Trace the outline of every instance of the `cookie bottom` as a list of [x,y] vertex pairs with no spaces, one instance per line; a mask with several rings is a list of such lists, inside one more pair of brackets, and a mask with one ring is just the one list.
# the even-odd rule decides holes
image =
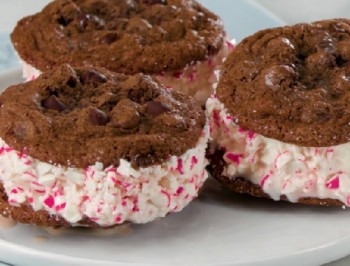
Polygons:
[[[271,197],[263,191],[261,187],[252,183],[248,180],[243,177],[238,177],[231,179],[227,177],[222,175],[226,163],[223,159],[224,151],[216,151],[215,153],[211,154],[208,153],[207,156],[210,162],[210,164],[207,168],[211,175],[222,185],[226,188],[236,193],[250,195],[254,197],[261,198],[266,198],[271,199]],[[306,205],[329,206],[344,206],[344,203],[338,200],[334,199],[304,198],[300,198],[297,202],[290,202],[286,196],[282,195],[280,199],[281,201],[285,201],[293,203],[305,204]]]

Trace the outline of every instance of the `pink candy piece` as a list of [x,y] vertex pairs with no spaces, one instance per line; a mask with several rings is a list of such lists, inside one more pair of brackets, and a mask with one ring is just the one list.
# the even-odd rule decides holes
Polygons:
[[178,159],[178,162],[177,169],[182,176],[184,174],[183,163],[182,159]]
[[162,191],[160,192],[166,196],[168,201],[167,206],[168,208],[170,206],[171,198],[169,194],[169,193],[164,190],[160,190]]
[[13,149],[9,147],[1,147],[0,150],[0,154],[4,153],[5,152],[9,152],[13,151]]
[[238,165],[240,164],[240,159],[243,158],[243,154],[239,154],[229,153],[226,155],[227,159],[228,159]]
[[63,203],[57,206],[56,205],[56,209],[55,207],[56,211],[60,211],[66,207],[66,203]]
[[198,160],[196,156],[193,156],[191,160],[191,170],[198,162]]
[[191,83],[192,82],[196,79],[195,77],[195,73],[193,72],[189,75],[188,79]]
[[262,178],[260,185],[262,189],[263,188],[266,182],[270,177],[270,175],[268,174],[266,175]]
[[46,205],[50,208],[52,208],[54,206],[55,202],[54,198],[51,196],[47,197],[44,201],[45,205]]
[[213,117],[215,125],[219,128],[220,126],[220,122],[219,124],[220,119],[219,114],[217,110],[214,110],[213,113]]
[[255,138],[256,134],[253,132],[249,132],[247,136],[250,141],[251,141]]
[[176,195],[181,195],[179,194],[183,193],[184,189],[183,187],[179,187],[176,192]]
[[138,201],[137,197],[136,200],[135,198],[133,202],[134,206],[132,210],[134,212],[139,212]]
[[175,72],[173,75],[174,78],[179,79],[180,79],[183,73],[184,72],[178,71],[180,72]]
[[331,179],[325,184],[327,188],[332,190],[337,189],[338,189],[340,185],[339,176],[336,176]]

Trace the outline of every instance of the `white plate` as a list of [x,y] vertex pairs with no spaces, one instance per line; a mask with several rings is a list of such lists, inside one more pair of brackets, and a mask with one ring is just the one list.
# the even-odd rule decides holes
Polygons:
[[[219,190],[215,181],[210,189],[206,189],[202,196],[181,213],[172,215],[148,225],[134,226],[108,236],[95,235],[91,233],[74,231],[54,236],[36,227],[20,225],[10,228],[0,228],[0,260],[18,265],[60,265],[123,265],[144,266],[153,265],[196,266],[243,265],[247,266],[266,265],[319,265],[343,257],[350,252],[350,228],[349,223],[350,213],[341,209],[305,207],[235,196]],[[239,0],[202,0],[202,2],[222,16],[231,36],[239,39],[262,28],[277,26],[283,23],[251,1]],[[30,13],[47,1],[43,0],[29,1],[16,1],[26,5],[26,10],[20,5],[15,9],[13,0],[3,0],[0,4],[0,13],[4,13],[0,18],[10,18],[5,30],[9,31],[19,14]],[[20,68],[0,75],[0,89],[5,89],[8,85],[20,82]],[[0,66],[8,67],[17,64],[12,54],[10,64],[5,66],[4,60],[0,62]],[[5,12],[1,5],[7,1],[13,3],[7,7],[13,8]],[[0,37],[0,45],[5,43],[5,38]]]

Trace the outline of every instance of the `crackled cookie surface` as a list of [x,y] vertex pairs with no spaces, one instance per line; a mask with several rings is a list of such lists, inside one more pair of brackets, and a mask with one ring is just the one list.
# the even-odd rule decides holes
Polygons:
[[207,162],[204,156],[208,137],[208,130],[204,113],[192,98],[172,90],[166,89],[151,77],[141,74],[130,76],[110,72],[104,69],[86,67],[74,68],[64,65],[54,71],[48,72],[33,81],[9,87],[0,97],[0,180],[2,184],[1,213],[21,222],[52,226],[111,226],[127,222],[144,223],[180,210],[196,197],[199,189],[207,177],[205,169]]
[[207,108],[211,121],[211,133],[213,150],[211,156],[211,172],[224,185],[237,192],[262,197],[269,197],[275,200],[285,200],[310,204],[350,206],[350,168],[348,162],[350,158],[350,110],[348,105],[350,93],[350,70],[349,66],[350,52],[350,21],[345,19],[336,19],[270,29],[258,32],[242,41],[224,63],[221,79],[216,93],[208,100]]
[[218,17],[204,8],[195,1],[167,0],[162,1],[134,0],[109,1],[97,0],[60,0],[51,2],[41,13],[25,18],[20,21],[12,34],[12,40],[22,59],[39,70],[44,71],[63,63],[78,65],[84,62],[91,65],[103,67],[119,72],[128,73],[144,72],[149,73],[158,73],[163,71],[181,69],[193,61],[200,61],[206,59],[209,55],[217,53],[223,45],[224,35],[221,22]]

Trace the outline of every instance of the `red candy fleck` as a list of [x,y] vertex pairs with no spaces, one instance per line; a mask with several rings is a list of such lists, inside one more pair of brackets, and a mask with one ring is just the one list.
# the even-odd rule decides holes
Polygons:
[[253,132],[249,132],[247,136],[250,141],[251,141],[255,138],[256,134]]
[[219,115],[217,110],[214,110],[213,112],[213,116],[214,122],[217,127],[220,127],[219,120],[220,120]]
[[192,82],[196,79],[195,74],[194,72],[190,74],[188,78],[189,81]]
[[29,197],[31,198],[28,198],[29,203],[33,203],[34,199],[33,201],[33,198]]
[[238,165],[240,164],[240,159],[243,158],[243,154],[239,154],[229,153],[226,155],[227,159],[228,159]]
[[116,224],[117,223],[120,223],[122,220],[123,219],[119,216],[118,215],[115,219]]
[[50,196],[46,198],[44,202],[46,206],[49,206],[47,207],[52,208],[54,206],[55,202],[54,198],[51,196]]
[[56,211],[59,211],[65,208],[66,207],[66,203],[63,203],[57,206],[56,207]]
[[191,170],[192,170],[194,166],[198,163],[198,160],[196,156],[192,156],[191,163]]
[[129,183],[118,180],[117,179],[115,183],[121,187],[126,188],[130,187],[131,184]]
[[11,194],[17,194],[18,193],[17,189],[12,189],[11,192]]
[[269,173],[268,175],[266,175],[262,178],[260,186],[263,188],[266,182],[270,177]]
[[82,199],[82,201],[86,201],[90,199],[90,197],[88,196],[83,196]]
[[177,169],[182,176],[184,174],[183,163],[182,159],[178,159],[178,162]]
[[326,183],[326,187],[329,189],[338,189],[340,185],[339,176],[335,176]]
[[138,212],[139,211],[138,204],[138,199],[136,198],[133,202],[134,206],[132,210],[134,212]]
[[[30,172],[27,171],[22,174],[27,175],[36,179],[37,179],[37,176],[34,174]],[[40,185],[40,184],[39,183],[39,185]]]
[[161,193],[165,195],[167,197],[168,201],[167,207],[169,207],[170,206],[171,198],[169,194],[170,193],[165,192],[167,191],[162,190]]
[[180,72],[175,72],[173,75],[174,78],[179,79],[180,79],[183,73],[184,72],[178,71]]
[[177,189],[176,194],[176,195],[180,195],[182,192],[183,194],[184,188],[181,186]]

